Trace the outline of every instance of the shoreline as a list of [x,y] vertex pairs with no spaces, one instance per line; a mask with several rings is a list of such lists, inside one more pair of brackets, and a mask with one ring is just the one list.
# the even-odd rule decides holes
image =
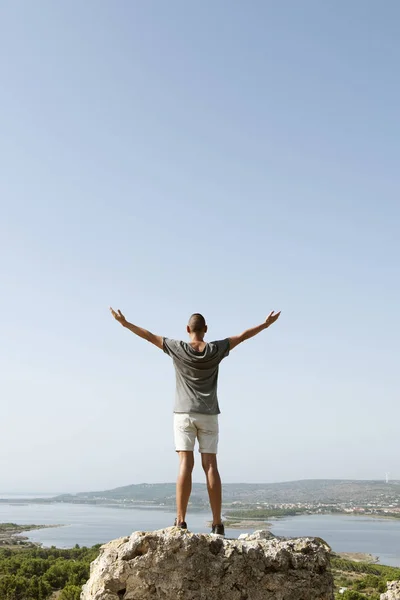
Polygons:
[[[108,508],[98,511],[90,506],[65,505],[48,510],[36,507],[32,504],[21,511],[11,506],[2,511],[3,525],[0,524],[0,548],[14,548],[17,552],[29,547],[49,547],[53,545],[62,548],[72,547],[76,544],[89,547],[130,533],[137,530],[143,530],[143,526],[149,530],[160,529],[173,524],[167,508],[164,515],[159,515],[159,511],[150,511],[145,515],[138,511],[131,517],[131,511],[113,511]],[[266,530],[278,537],[322,537],[331,546],[334,553],[344,556],[348,552],[351,559],[365,562],[374,560],[370,556],[379,556],[379,564],[400,567],[400,556],[399,549],[390,536],[393,529],[400,534],[399,523],[385,519],[370,519],[368,515],[347,515],[302,515],[302,519],[296,521],[293,516],[261,520],[223,516],[228,537],[236,538],[243,533],[251,533],[255,530]],[[192,531],[208,534],[211,514],[203,512],[189,515],[189,526]],[[360,538],[356,533],[352,533],[352,529],[369,533]],[[31,526],[32,523],[44,521],[48,523]],[[49,517],[51,513],[53,526],[49,528]],[[350,534],[336,534],[338,529]],[[86,530],[87,520],[93,525]],[[389,537],[385,541],[385,531]],[[20,519],[25,519],[22,525]],[[331,531],[332,537],[327,533]]]
[[[62,504],[107,508],[146,510],[161,510],[167,512],[175,512],[175,507],[172,505],[150,503],[124,503],[108,501],[100,502],[92,501],[74,502],[50,500],[41,501],[41,499],[23,499],[19,500],[0,498],[0,504],[4,504],[12,506],[53,504],[52,505]],[[274,519],[282,519],[293,518],[301,516],[331,516],[348,517],[367,518],[389,520],[400,520],[400,513],[396,514],[365,513],[341,511],[314,512],[312,510],[305,512],[300,512],[297,514],[286,514],[271,515],[267,518]],[[208,512],[209,508],[203,505],[199,506],[193,505],[188,508],[193,512]],[[238,517],[231,517],[231,520],[245,521],[247,519]],[[233,509],[230,506],[222,508],[228,511]]]
[[334,554],[339,557],[348,560],[355,562],[362,562],[370,564],[380,564],[379,557],[369,553],[351,552],[335,552]]
[[65,526],[63,525],[19,525],[15,523],[0,523],[0,548],[27,548],[40,547],[42,544],[38,542],[33,542],[29,540],[29,536],[23,535],[25,533],[31,531],[54,528]]

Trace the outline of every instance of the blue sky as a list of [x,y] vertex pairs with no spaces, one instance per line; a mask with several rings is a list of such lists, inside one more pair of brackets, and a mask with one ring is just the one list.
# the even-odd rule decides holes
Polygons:
[[[283,312],[277,325],[233,351],[220,370],[221,439],[219,460],[224,481],[273,481],[308,478],[383,478],[386,470],[399,479],[399,271],[400,43],[398,33],[400,6],[395,0],[338,2],[184,2],[26,1],[2,3],[0,33],[0,135],[1,361],[0,491],[77,491],[143,482],[173,481],[177,465],[172,443],[173,370],[169,357],[121,328],[108,314],[108,305],[123,309],[129,321],[170,337],[185,337],[186,318],[195,310],[206,314],[211,338],[227,337],[263,321],[272,308]],[[202,473],[196,465],[195,480],[202,481]]]

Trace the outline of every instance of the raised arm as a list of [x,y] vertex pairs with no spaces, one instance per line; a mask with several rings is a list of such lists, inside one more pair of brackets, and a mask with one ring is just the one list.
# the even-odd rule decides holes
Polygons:
[[134,333],[138,336],[152,343],[159,348],[163,349],[163,336],[158,336],[142,328],[128,322],[125,317],[118,308],[117,312],[110,307],[111,313],[116,320],[124,327],[128,329]]
[[274,315],[274,311],[272,311],[267,318],[265,322],[260,325],[256,326],[245,331],[242,334],[235,336],[229,338],[230,350],[231,350],[244,341],[253,337],[270,326],[272,324],[278,319],[281,313],[280,311]]

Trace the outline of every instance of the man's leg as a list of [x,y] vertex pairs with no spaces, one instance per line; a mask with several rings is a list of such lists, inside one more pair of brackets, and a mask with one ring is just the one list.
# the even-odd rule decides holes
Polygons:
[[178,451],[180,461],[179,472],[176,487],[176,495],[177,517],[178,523],[185,521],[186,513],[192,487],[192,472],[194,465],[194,456],[192,451]]
[[179,456],[180,463],[176,489],[177,523],[185,522],[186,512],[191,492],[192,482],[192,472],[194,464],[194,459],[193,452],[197,431],[190,414],[174,413],[174,431],[175,449]]
[[203,453],[201,454],[202,460],[202,465],[206,475],[208,492],[213,518],[213,525],[217,525],[222,523],[221,511],[222,501],[222,487],[217,465],[217,454]]

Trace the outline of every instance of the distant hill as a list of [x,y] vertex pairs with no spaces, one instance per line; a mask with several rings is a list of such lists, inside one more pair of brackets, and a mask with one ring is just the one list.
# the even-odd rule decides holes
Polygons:
[[[247,504],[252,504],[264,502],[273,503],[333,503],[348,503],[352,502],[358,504],[390,502],[400,503],[400,481],[393,481],[387,484],[381,481],[365,480],[328,480],[304,480],[264,484],[236,483],[223,485],[224,503],[240,502]],[[125,486],[103,491],[84,492],[73,495],[64,495],[56,497],[57,501],[98,503],[109,502],[125,502],[165,504],[169,505],[175,503],[175,483],[169,483],[149,484],[144,483]],[[205,484],[194,483],[191,500],[193,504],[203,505],[208,503],[208,496]]]

